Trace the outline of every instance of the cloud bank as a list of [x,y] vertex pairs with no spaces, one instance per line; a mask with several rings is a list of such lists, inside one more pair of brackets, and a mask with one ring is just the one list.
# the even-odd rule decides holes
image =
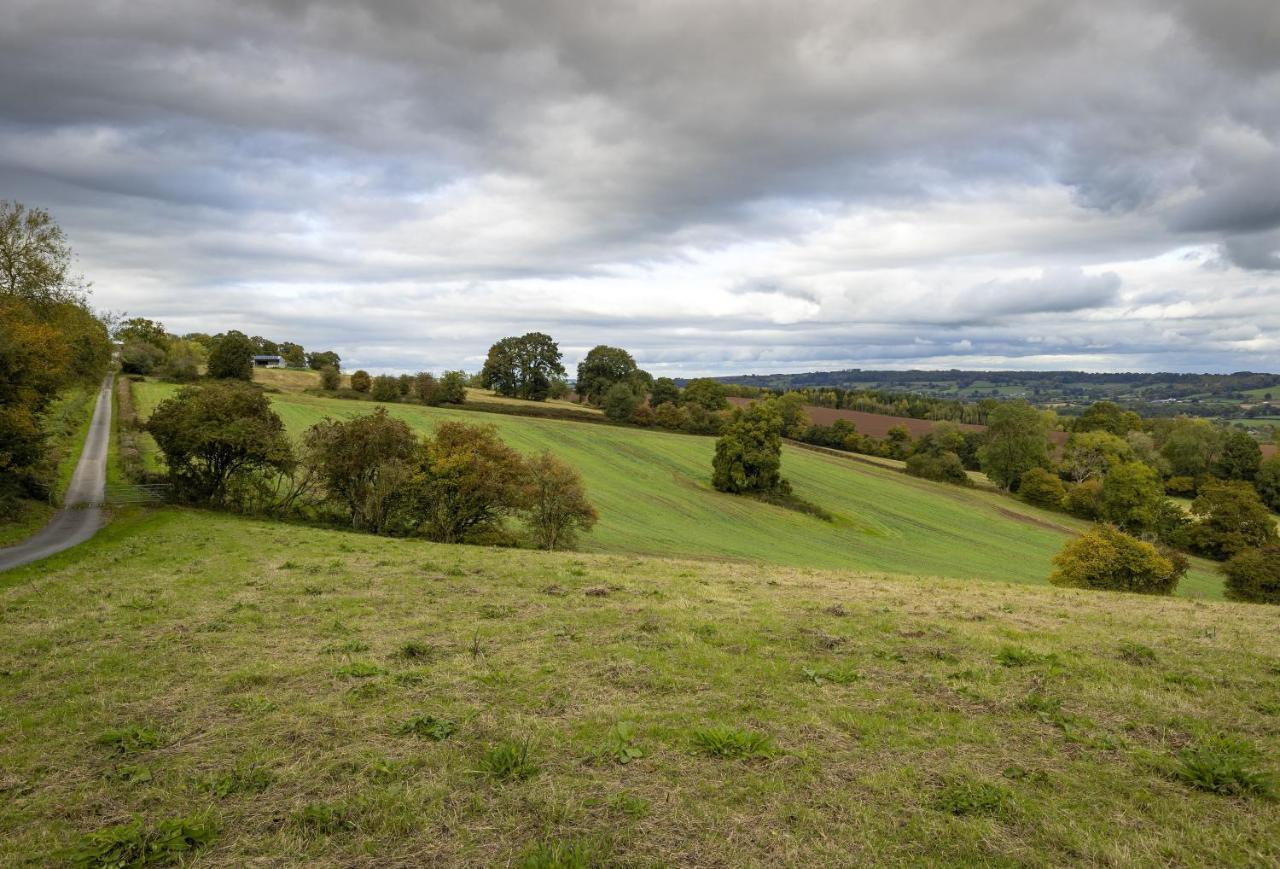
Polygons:
[[890,366],[1280,371],[1280,6],[1269,0],[966,4],[962,16],[942,2],[465,3],[439,2],[86,2],[13,0],[0,23],[0,196],[49,207],[71,235],[100,306],[158,318],[177,331],[235,328],[340,350],[345,362],[379,370],[477,366],[492,339],[535,328],[557,335],[571,363],[597,342],[622,344],[655,372],[690,374]]

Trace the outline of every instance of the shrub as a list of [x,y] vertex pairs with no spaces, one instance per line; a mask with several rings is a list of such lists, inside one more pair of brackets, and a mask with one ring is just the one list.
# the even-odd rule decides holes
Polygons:
[[292,449],[280,418],[272,409],[262,390],[249,384],[226,382],[185,387],[158,405],[146,425],[163,454],[176,495],[191,500],[225,504],[230,489],[239,478],[261,473],[288,473],[295,464]]
[[1090,479],[1074,485],[1068,488],[1063,503],[1064,508],[1074,516],[1087,519],[1098,519],[1101,509],[1101,498],[1102,484],[1100,480]]
[[910,475],[930,480],[965,486],[972,485],[958,454],[951,451],[926,451],[916,453],[906,459],[905,470]]
[[412,377],[412,395],[420,402],[427,405],[433,405],[438,403],[437,394],[440,385],[434,376],[428,372],[420,372]]
[[433,436],[425,441],[419,449],[408,491],[412,504],[413,516],[428,537],[441,542],[455,542],[497,526],[504,516],[524,506],[526,474],[522,457],[499,439],[493,425],[477,425],[459,422],[444,422],[437,427]]
[[646,428],[651,427],[655,424],[656,420],[655,414],[652,408],[646,404],[639,404],[631,416],[629,421],[633,425]]
[[382,407],[373,413],[344,421],[325,420],[311,427],[304,436],[305,463],[315,472],[325,499],[341,507],[348,517],[353,528],[383,532],[394,522],[397,510],[404,503],[404,488],[419,441],[404,421],[392,419]]
[[641,403],[641,398],[635,391],[630,383],[625,381],[612,384],[604,394],[601,401],[606,417],[613,421],[624,422],[629,420]]
[[382,402],[397,402],[401,396],[398,378],[388,375],[379,375],[372,380],[371,396],[374,400]]
[[1154,594],[1172,594],[1180,578],[1179,566],[1160,554],[1152,545],[1133,538],[1111,526],[1100,525],[1067,543],[1053,559],[1056,569],[1048,579],[1054,586]]
[[462,404],[466,401],[467,375],[462,371],[445,371],[439,381],[435,403],[440,404]]
[[1017,493],[1019,498],[1033,505],[1051,508],[1060,508],[1066,496],[1066,489],[1060,478],[1055,474],[1043,468],[1032,468],[1021,476]]
[[134,374],[149,375],[165,361],[165,351],[159,347],[143,341],[132,340],[125,343],[120,353],[121,372],[128,374]]
[[714,454],[712,483],[717,490],[733,493],[788,491],[781,474],[781,418],[770,402],[758,402],[748,407],[735,410],[725,434],[717,441]]
[[252,380],[254,347],[249,338],[238,331],[231,331],[217,340],[210,353],[207,369],[209,377],[220,379],[235,379],[247,381]]
[[1193,549],[1215,558],[1226,559],[1247,548],[1270,546],[1280,541],[1275,521],[1251,485],[1242,481],[1207,481],[1190,507],[1197,518],[1187,533]]
[[335,366],[328,365],[320,369],[320,375],[322,388],[327,391],[335,391],[341,386],[341,376],[339,371]]
[[1280,604],[1280,544],[1262,548],[1246,549],[1235,554],[1220,568],[1225,576],[1225,595],[1230,600],[1259,603]]
[[362,369],[354,372],[350,378],[350,388],[358,392],[366,392],[370,391],[372,384],[372,379],[368,372]]
[[590,529],[598,519],[597,513],[587,498],[581,476],[570,466],[546,451],[527,462],[527,473],[521,513],[540,548],[551,550],[571,545],[576,531]]
[[1166,493],[1173,496],[1184,497],[1195,497],[1197,486],[1197,482],[1195,478],[1187,476],[1174,476],[1167,479],[1164,484]]

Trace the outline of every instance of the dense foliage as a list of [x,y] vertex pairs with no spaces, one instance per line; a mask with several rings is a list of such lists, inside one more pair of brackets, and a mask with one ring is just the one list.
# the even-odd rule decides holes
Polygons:
[[723,492],[738,493],[787,491],[787,486],[781,475],[781,442],[782,418],[771,402],[757,402],[748,407],[736,409],[723,434],[717,441],[715,447],[712,482],[715,488]]
[[480,378],[483,385],[501,395],[539,401],[549,398],[555,380],[562,381],[566,373],[561,361],[562,355],[555,341],[546,333],[532,332],[524,335],[503,338],[490,347]]
[[1225,593],[1228,599],[1246,602],[1280,604],[1280,545],[1271,545],[1266,547],[1245,549],[1237,553],[1220,567],[1225,577]]
[[1163,595],[1173,594],[1186,565],[1163,555],[1152,545],[1129,536],[1111,526],[1099,525],[1068,542],[1053,560],[1056,569],[1048,579],[1055,586]]

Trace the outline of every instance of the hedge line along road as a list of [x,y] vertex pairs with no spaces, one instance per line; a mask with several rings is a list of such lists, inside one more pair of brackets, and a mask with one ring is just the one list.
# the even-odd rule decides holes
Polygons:
[[103,520],[102,504],[105,494],[106,465],[111,427],[113,375],[108,375],[103,381],[85,444],[64,500],[64,505],[44,528],[20,544],[0,550],[0,572],[44,558],[88,540],[101,527]]

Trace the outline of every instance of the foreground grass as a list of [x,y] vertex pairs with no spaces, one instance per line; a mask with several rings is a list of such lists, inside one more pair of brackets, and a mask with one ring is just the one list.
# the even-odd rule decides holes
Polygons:
[[942,864],[1272,864],[1280,858],[1280,805],[1259,794],[1280,763],[1280,608],[718,563],[443,546],[168,510],[124,515],[89,544],[0,579],[0,865],[47,861],[105,828],[114,839],[165,835],[200,848],[201,865],[507,865],[538,857],[546,865],[837,865],[915,862]]
[[[995,493],[965,489],[908,477],[895,469],[793,446],[784,447],[783,470],[801,497],[830,511],[837,519],[829,523],[788,509],[714,491],[709,483],[714,438],[594,424],[391,403],[387,411],[424,434],[446,418],[495,424],[504,440],[525,453],[548,449],[579,470],[602,519],[581,544],[588,551],[742,560],[800,567],[847,569],[1043,584],[1052,569],[1050,560],[1068,538],[1088,525],[1062,514],[1043,511]],[[295,438],[323,417],[346,418],[371,412],[376,404],[296,394],[275,394],[272,403]],[[1221,597],[1221,581],[1207,564],[1199,560],[1178,591],[1188,596]],[[138,412],[144,419],[173,386],[156,383],[136,384]]]

